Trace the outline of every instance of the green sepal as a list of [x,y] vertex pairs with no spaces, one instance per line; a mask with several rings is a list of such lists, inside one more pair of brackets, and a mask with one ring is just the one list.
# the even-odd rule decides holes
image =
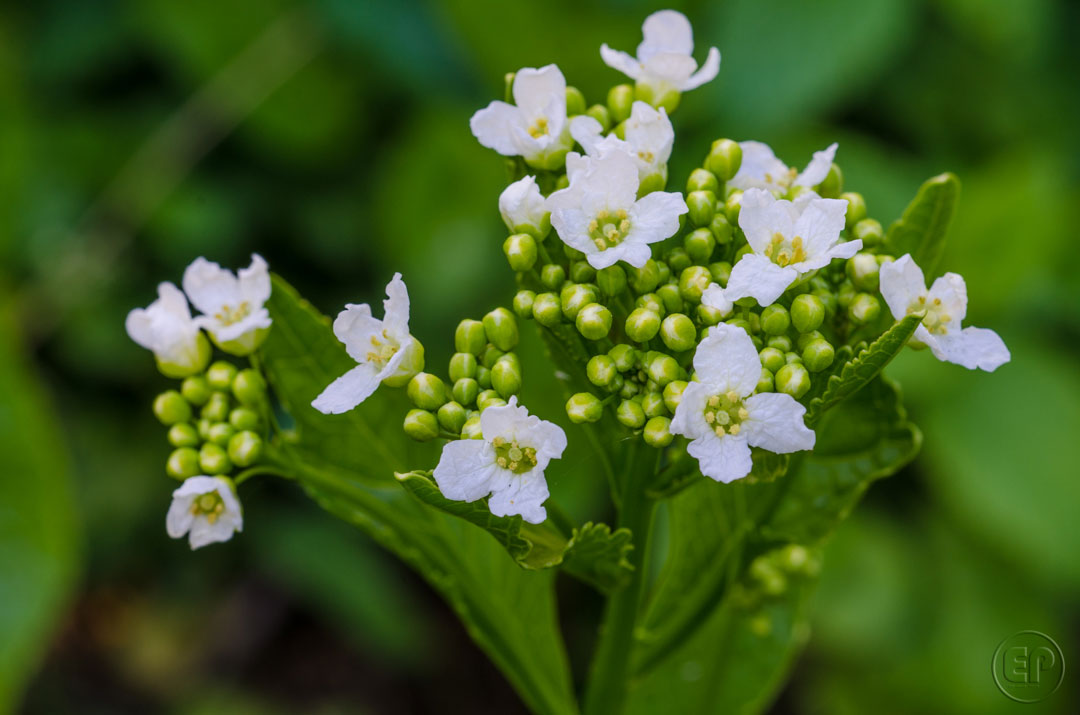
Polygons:
[[926,181],[898,220],[890,225],[884,242],[885,252],[898,257],[908,253],[922,269],[928,279],[932,278],[943,254],[945,245],[944,238],[955,209],[961,184],[953,173],[943,173]]

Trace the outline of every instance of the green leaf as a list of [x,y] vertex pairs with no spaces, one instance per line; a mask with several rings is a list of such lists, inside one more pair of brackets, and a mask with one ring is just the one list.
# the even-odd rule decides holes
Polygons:
[[627,557],[632,548],[632,534],[628,529],[622,528],[612,531],[608,525],[589,522],[579,528],[575,528],[563,556],[563,568],[569,573],[593,585],[603,592],[609,592],[622,587],[629,581],[633,568]]
[[854,393],[870,382],[903,348],[922,320],[922,314],[911,314],[899,321],[844,365],[840,372],[829,377],[824,391],[820,397],[811,400],[805,420],[808,425],[813,426],[828,409]]
[[387,419],[396,406],[403,415],[406,409],[399,392],[383,387],[359,408],[344,415],[326,416],[310,408],[310,402],[321,389],[354,365],[330,330],[329,321],[300,299],[292,288],[275,275],[269,308],[275,325],[260,354],[275,394],[296,421],[296,430],[283,445],[278,445],[274,456],[324,509],[364,531],[420,573],[447,600],[476,642],[507,677],[530,709],[537,713],[573,715],[578,712],[556,615],[553,570],[533,571],[522,569],[489,533],[471,523],[421,502],[400,486],[393,476],[406,454],[410,460],[435,461],[429,447],[406,441],[397,418]]
[[934,276],[945,247],[945,235],[955,210],[961,183],[953,173],[944,173],[928,180],[921,186],[916,196],[905,210],[902,216],[889,227],[885,241],[887,251],[897,257],[908,253],[923,270],[928,279]]

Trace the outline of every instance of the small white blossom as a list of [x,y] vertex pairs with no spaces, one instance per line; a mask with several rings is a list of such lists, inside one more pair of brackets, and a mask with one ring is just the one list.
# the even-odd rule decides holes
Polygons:
[[811,188],[821,183],[826,177],[832,165],[838,146],[835,142],[822,151],[815,152],[808,166],[800,173],[797,169],[789,167],[776,157],[772,149],[766,144],[755,141],[745,141],[740,143],[742,158],[739,170],[728,183],[729,187],[744,190],[755,188],[767,189],[779,194],[784,194],[793,186]]
[[605,137],[600,123],[592,117],[585,115],[574,117],[570,122],[570,130],[573,137],[584,149],[589,157],[600,158],[612,152],[622,152],[631,156],[637,166],[639,181],[644,182],[651,177],[660,175],[662,184],[667,178],[667,164],[673,148],[674,130],[664,108],[655,109],[646,102],[635,101],[632,106],[631,114],[624,124],[624,139],[620,139],[613,133]]
[[550,214],[543,196],[533,176],[526,176],[507,187],[499,197],[499,209],[504,222],[511,233],[528,233],[539,239],[543,239],[550,230]]
[[679,229],[679,216],[689,211],[680,193],[655,191],[637,200],[639,184],[637,169],[633,159],[625,152],[613,152],[596,159],[571,153],[567,157],[568,187],[552,194],[548,199],[552,223],[563,242],[584,253],[591,266],[598,270],[608,267],[621,260],[637,268],[642,267],[651,256],[650,244],[667,239]]
[[638,45],[636,58],[624,52],[613,50],[604,43],[601,48],[601,57],[606,64],[635,80],[654,105],[665,104],[670,95],[692,90],[712,80],[718,74],[721,56],[717,47],[710,48],[705,63],[699,68],[692,56],[694,45],[691,25],[685,15],[675,10],[661,10],[649,16],[642,25],[643,41]]
[[969,369],[980,369],[990,372],[1011,359],[1010,353],[1001,338],[993,330],[973,327],[960,328],[966,314],[967,306],[966,284],[960,275],[949,272],[936,279],[928,291],[923,272],[908,253],[897,260],[884,264],[880,270],[880,289],[894,317],[898,320],[913,312],[925,311],[926,315],[910,341],[915,347],[928,346],[937,359],[960,365]]
[[211,352],[210,347],[197,322],[192,318],[187,300],[182,292],[172,283],[164,282],[158,285],[158,298],[146,308],[136,308],[129,312],[125,327],[133,341],[154,353],[159,369],[168,377],[181,378],[200,372],[207,366]]
[[701,472],[712,479],[726,483],[746,476],[752,469],[751,446],[778,453],[813,449],[816,435],[804,423],[805,408],[789,395],[781,393],[754,393],[762,370],[759,356],[750,337],[742,328],[721,323],[711,328],[708,337],[699,344],[693,362],[697,380],[689,383],[683,392],[669,430],[691,439],[687,452],[698,460]]
[[272,323],[269,313],[264,304],[271,296],[271,283],[266,262],[260,255],[253,254],[250,266],[235,273],[201,257],[189,265],[183,276],[183,288],[192,304],[203,314],[196,319],[210,334],[215,343],[223,350],[234,355],[243,356],[254,352],[265,338]]
[[563,75],[556,65],[552,64],[539,69],[523,68],[515,74],[512,90],[515,105],[493,100],[487,107],[476,112],[470,120],[471,131],[482,145],[506,156],[522,156],[529,164],[538,168],[552,170],[560,166],[566,153],[572,146],[566,107],[566,83]]
[[167,514],[166,525],[168,535],[176,540],[189,533],[189,542],[192,549],[197,549],[212,543],[229,541],[234,533],[242,531],[243,525],[242,509],[231,480],[224,477],[196,476],[186,479],[180,487],[173,492],[171,504]]
[[861,239],[839,243],[840,233],[844,227],[848,201],[820,198],[812,192],[804,193],[793,201],[778,199],[768,190],[753,188],[743,193],[739,221],[751,250],[732,268],[726,289],[714,284],[705,291],[702,299],[705,304],[723,312],[730,310],[732,302],[750,296],[762,306],[770,305],[791,285],[802,276],[822,268],[835,258],[849,259],[862,248]]
[[311,404],[314,408],[325,414],[339,414],[353,409],[374,393],[381,381],[395,387],[404,383],[423,368],[423,347],[409,334],[409,295],[400,273],[396,273],[386,288],[387,298],[384,302],[384,317],[381,321],[373,317],[369,304],[347,304],[334,321],[333,329],[336,336],[345,346],[348,354],[359,364],[329,385]]
[[511,397],[507,405],[487,408],[480,415],[482,439],[466,439],[449,442],[444,448],[433,476],[444,496],[453,500],[471,502],[489,495],[488,507],[495,516],[519,515],[530,523],[541,523],[547,518],[543,503],[550,495],[543,472],[551,460],[560,458],[567,445],[565,433],[559,426],[529,414],[526,408],[518,406],[516,397]]

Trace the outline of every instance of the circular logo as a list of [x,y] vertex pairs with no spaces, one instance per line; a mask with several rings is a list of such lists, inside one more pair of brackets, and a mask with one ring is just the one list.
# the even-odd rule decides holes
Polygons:
[[1038,631],[1029,630],[1020,632],[1004,640],[996,649],[992,663],[992,673],[996,686],[1005,696],[1019,703],[1035,703],[1045,699],[1058,689],[1064,677],[1064,659],[1061,649],[1053,639]]

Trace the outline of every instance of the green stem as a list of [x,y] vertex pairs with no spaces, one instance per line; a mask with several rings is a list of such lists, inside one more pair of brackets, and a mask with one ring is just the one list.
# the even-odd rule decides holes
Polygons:
[[614,715],[622,711],[626,699],[634,634],[642,596],[644,592],[645,562],[648,551],[650,529],[656,502],[647,496],[645,486],[652,477],[652,469],[643,467],[637,462],[643,462],[652,468],[651,460],[635,460],[637,443],[628,453],[625,465],[627,472],[623,487],[618,526],[633,532],[634,546],[629,559],[634,568],[631,582],[610,597],[606,606],[600,633],[600,639],[594,656],[590,678],[586,691],[584,712],[588,715]]

